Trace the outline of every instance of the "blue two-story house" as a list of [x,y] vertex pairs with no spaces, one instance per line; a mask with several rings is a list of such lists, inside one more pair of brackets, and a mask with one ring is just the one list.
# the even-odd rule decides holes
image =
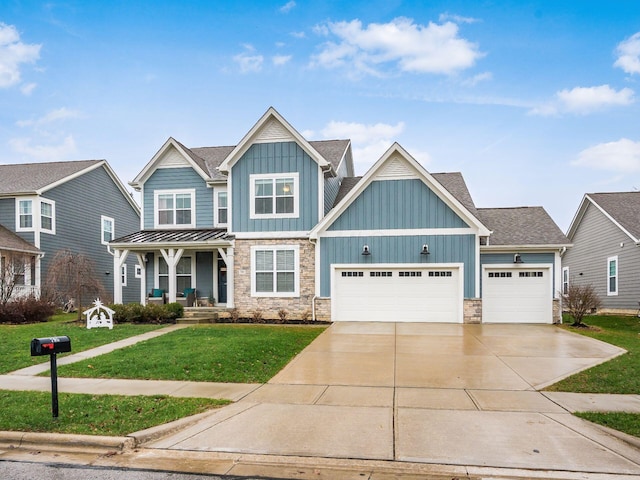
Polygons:
[[238,309],[240,315],[250,317],[258,309],[267,317],[276,317],[279,310],[286,310],[289,318],[305,317],[336,321],[519,322],[549,323],[559,319],[560,252],[569,242],[542,208],[476,209],[460,173],[430,174],[398,144],[394,144],[363,177],[354,177],[350,140],[308,141],[271,107],[236,146],[189,149],[171,137],[130,184],[141,192],[143,212],[140,231],[109,243],[115,254],[115,269],[133,253],[142,269],[142,292],[147,296],[166,294],[168,302],[187,297],[193,290],[198,304],[215,303]]

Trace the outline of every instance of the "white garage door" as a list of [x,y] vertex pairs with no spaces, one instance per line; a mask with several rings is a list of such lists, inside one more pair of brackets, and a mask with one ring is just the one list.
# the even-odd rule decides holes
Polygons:
[[482,297],[483,323],[552,323],[551,267],[539,267],[534,268],[502,268],[484,267],[483,272]]
[[355,265],[335,268],[333,272],[332,293],[332,321],[387,321],[410,322],[449,322],[462,323],[463,298],[462,293],[461,270],[459,266],[445,268],[440,266],[428,268],[420,267],[404,268],[400,267],[370,266],[362,269]]

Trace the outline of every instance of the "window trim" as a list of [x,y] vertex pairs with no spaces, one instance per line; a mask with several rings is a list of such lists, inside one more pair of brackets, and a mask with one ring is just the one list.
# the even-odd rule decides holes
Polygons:
[[138,264],[137,263],[134,267],[134,277],[138,279],[142,278],[142,266]]
[[[154,228],[159,229],[182,229],[195,228],[196,224],[196,189],[170,189],[166,190],[154,190]],[[175,204],[175,196],[179,194],[188,194],[191,198],[191,223],[187,224],[175,224],[176,217],[175,214],[176,209]],[[159,195],[174,195],[174,205],[173,209],[174,213],[174,224],[160,224],[159,219]]]
[[[55,235],[56,231],[56,215],[55,202],[56,201],[36,196],[25,197],[15,197],[16,232],[31,232],[53,234]],[[20,206],[22,202],[30,202],[31,206],[31,211],[30,215],[31,219],[31,227],[21,227],[20,219],[21,215]],[[51,212],[52,228],[50,229],[42,227],[42,204],[46,203],[51,206]]]
[[[289,218],[299,218],[300,189],[299,188],[299,172],[290,172],[288,173],[251,174],[249,177],[250,187],[250,219],[266,219]],[[275,213],[275,184],[274,187],[273,194],[274,204],[273,213],[265,214],[260,214],[255,212],[255,205],[256,193],[255,184],[257,180],[271,180],[275,183],[276,179],[291,178],[293,179],[293,213]]]
[[[229,215],[230,211],[229,206],[229,196],[227,188],[220,188],[214,190],[214,225],[220,227],[224,227],[228,226],[229,222]],[[225,208],[227,212],[227,222],[220,222],[219,217],[219,197],[218,197],[220,193],[225,193],[227,200],[227,206],[223,208]]]
[[[37,202],[37,197],[17,197],[15,202],[16,224],[16,232],[31,232],[36,231],[36,227],[38,220],[39,215],[36,214],[36,210],[34,206]],[[22,227],[20,222],[21,218],[21,214],[20,205],[23,202],[30,202],[31,208],[31,227]]]
[[[167,263],[161,253],[154,256],[153,264],[154,266],[154,271],[153,275],[154,279],[154,288],[160,288],[160,277],[167,277],[167,283],[169,286],[169,273],[161,275],[159,271],[160,262],[163,261]],[[180,258],[191,257],[191,273],[190,275],[191,279],[190,288],[196,288],[197,283],[196,276],[196,252],[192,251],[186,251]],[[169,290],[168,285],[165,293],[168,294]],[[181,291],[176,291],[176,295],[180,295]],[[176,271],[175,277],[177,282],[178,275]]]
[[121,285],[124,287],[128,286],[127,285],[127,276],[128,278],[127,271],[127,265],[126,263],[122,265],[120,274],[121,276]]
[[[100,227],[100,234],[101,244],[106,245],[115,238],[115,222],[114,218],[102,215],[101,214]],[[106,231],[104,227],[106,221],[110,222],[112,230],[111,231],[111,238],[109,241],[105,241],[104,239]]]
[[[300,296],[300,274],[299,245],[256,245],[251,247],[251,297],[268,297],[291,298],[295,298]],[[256,285],[256,251],[270,251],[274,252],[281,251],[294,251],[294,292],[276,292],[277,284],[274,280],[274,291],[270,292],[257,292]],[[276,272],[274,263],[274,277]]]
[[569,267],[563,267],[562,270],[562,294],[566,295],[567,293],[568,295],[569,285]]
[[[607,260],[606,266],[607,292],[607,296],[617,296],[619,291],[619,262],[617,254],[616,256],[608,257]],[[610,266],[611,262],[615,262],[615,276],[610,275]],[[615,290],[611,290],[611,279],[615,277]]]
[[[56,233],[56,212],[55,201],[41,198],[39,204],[40,202],[39,211],[39,219],[40,231],[45,233],[54,234]],[[51,229],[44,228],[43,224],[43,220],[44,216],[42,213],[42,204],[47,204],[51,206]]]

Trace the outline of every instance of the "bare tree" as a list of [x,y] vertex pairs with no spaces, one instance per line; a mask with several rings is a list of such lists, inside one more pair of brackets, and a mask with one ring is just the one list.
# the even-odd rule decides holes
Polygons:
[[15,287],[24,284],[27,260],[27,255],[18,253],[8,252],[0,256],[0,304],[4,305],[9,302],[15,291]]
[[597,311],[601,305],[601,301],[592,284],[580,285],[570,284],[566,292],[562,295],[563,309],[571,315],[574,321],[572,326],[582,326],[583,318],[588,314]]
[[100,281],[91,259],[83,254],[75,253],[68,250],[61,250],[56,253],[48,268],[46,284],[47,293],[54,300],[65,302],[73,299],[78,313],[78,321],[82,318],[82,306],[86,300],[97,297],[105,297],[104,287]]

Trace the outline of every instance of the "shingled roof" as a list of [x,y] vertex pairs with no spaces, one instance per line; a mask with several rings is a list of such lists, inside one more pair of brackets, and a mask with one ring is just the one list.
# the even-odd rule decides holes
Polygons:
[[63,179],[104,161],[105,160],[84,160],[78,161],[50,162],[0,165],[0,195],[31,194],[35,194]]
[[2,225],[0,225],[0,250],[10,251],[37,255],[42,253],[40,249],[39,249],[16,234]]
[[636,240],[640,239],[640,192],[615,192],[613,193],[593,193],[586,195],[601,208],[621,226],[631,234]]
[[477,208],[478,217],[486,227],[493,231],[489,240],[489,245],[493,246],[544,245],[559,245],[568,246],[570,242],[543,207],[515,207],[511,208]]

